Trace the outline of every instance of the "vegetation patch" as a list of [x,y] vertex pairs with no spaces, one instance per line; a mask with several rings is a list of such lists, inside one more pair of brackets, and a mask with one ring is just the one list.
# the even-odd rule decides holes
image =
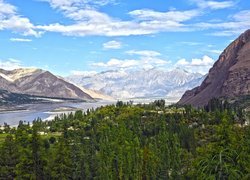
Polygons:
[[143,104],[136,105],[119,101],[116,105],[110,105],[85,112],[77,111],[73,114],[57,116],[54,120],[44,122],[39,119],[35,120],[31,126],[20,121],[18,128],[10,128],[6,123],[0,135],[0,180],[5,178],[12,179],[249,179],[250,169],[250,129],[245,111],[241,108],[223,101],[213,99],[205,108],[196,109],[190,106],[179,107],[175,106],[166,106],[163,100],[153,102],[147,105]]

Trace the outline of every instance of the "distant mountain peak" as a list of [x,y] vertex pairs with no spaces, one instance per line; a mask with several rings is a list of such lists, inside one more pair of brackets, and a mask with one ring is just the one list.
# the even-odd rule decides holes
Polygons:
[[171,71],[179,72],[184,73],[185,73],[189,74],[190,72],[185,69],[184,69],[180,67],[177,67]]
[[[132,69],[116,70],[111,70],[99,73],[92,76],[71,76],[66,79],[84,88],[100,92],[107,95],[117,99],[124,99],[142,97],[140,98],[160,97],[164,97],[168,96],[168,93],[174,94],[178,88],[178,93],[176,93],[176,97],[180,97],[180,93],[182,93],[186,90],[192,88],[196,85],[199,85],[200,79],[204,76],[194,73],[189,73],[182,69],[167,70],[162,68],[155,67],[150,69]],[[190,81],[191,86],[187,85]]]
[[9,70],[0,69],[0,73],[5,76],[8,80],[13,82],[17,80],[26,76],[29,76],[35,74],[44,72],[43,70],[35,68],[17,68],[19,69]]
[[88,100],[93,99],[88,94],[84,92],[79,88],[72,84],[52,74],[51,72],[40,69],[32,68],[21,68],[17,69],[11,70],[6,70],[0,69],[0,89],[3,89],[13,93],[29,94],[30,95],[49,97],[75,99],[83,99]]

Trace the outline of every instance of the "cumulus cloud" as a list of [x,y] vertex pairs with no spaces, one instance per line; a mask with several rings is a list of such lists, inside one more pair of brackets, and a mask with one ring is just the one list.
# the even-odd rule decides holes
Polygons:
[[116,41],[112,40],[114,41],[109,41],[105,43],[103,43],[103,48],[106,49],[120,49],[122,47],[122,43],[118,41]]
[[16,7],[10,4],[5,3],[3,0],[0,0],[0,17],[3,17],[4,15],[15,14],[16,10]]
[[117,59],[113,58],[114,59],[111,59],[107,62],[106,63],[102,62],[94,63],[91,65],[99,67],[112,68],[127,68],[134,67],[139,65],[139,62],[135,60],[127,60],[129,59],[121,60]]
[[16,33],[19,33],[25,36],[32,36],[39,37],[42,33],[43,32],[36,31],[36,27],[32,24],[28,18],[20,16],[17,12],[17,8],[14,6],[5,2],[2,0],[0,0],[0,30],[10,30]]
[[[233,1],[219,1],[191,0],[197,4],[198,8],[189,10],[181,11],[174,9],[163,12],[156,11],[149,9],[139,9],[128,12],[132,19],[130,20],[123,20],[109,16],[109,15],[98,10],[99,7],[115,3],[115,0],[94,0],[96,1],[88,0],[41,0],[49,3],[52,8],[60,11],[66,17],[74,21],[72,24],[55,23],[46,25],[34,25],[29,19],[18,14],[16,7],[1,0],[0,1],[0,30],[8,29],[26,36],[32,36],[39,37],[45,32],[55,32],[70,36],[87,36],[91,35],[108,36],[120,36],[141,35],[145,35],[164,32],[188,31],[210,29],[225,29],[222,31],[213,33],[213,35],[225,35],[238,33],[247,27],[249,27],[249,22],[248,18],[242,18],[245,14],[236,15],[233,22],[227,22],[220,24],[203,23],[191,24],[188,21],[194,18],[202,15],[205,8],[214,10],[215,9],[221,9],[231,7],[235,4]],[[241,28],[233,28],[232,30],[231,26],[236,26]]]
[[190,71],[194,72],[198,72],[204,74],[208,73],[208,70],[211,68],[215,61],[210,57],[206,55],[201,58],[202,59],[195,58],[190,61],[189,61],[185,59],[181,59],[174,65],[177,67],[181,67]]
[[[67,17],[75,21],[72,25],[65,25],[57,23],[36,27],[45,31],[54,32],[58,32],[70,36],[86,36],[90,35],[113,36],[145,35],[161,32],[191,31],[198,30],[222,28],[219,24],[204,23],[190,24],[188,21],[204,14],[204,9],[215,10],[233,7],[236,3],[232,1],[199,0],[190,0],[198,6],[197,8],[183,11],[179,11],[175,9],[163,12],[156,11],[149,9],[140,9],[134,10],[128,13],[133,19],[129,21],[126,21],[115,18],[97,10],[99,6],[107,5],[115,2],[108,0],[99,1],[81,0],[69,0],[65,1],[55,0],[43,0],[49,2],[52,8],[59,10]],[[226,30],[220,33],[216,32],[212,35],[222,35],[236,33],[237,28],[233,31]],[[237,33],[243,29],[247,29],[242,24],[242,16],[238,15],[241,20],[236,20],[236,23],[240,28]],[[230,21],[221,26],[225,26],[229,28],[231,23]],[[245,18],[243,23],[248,24],[248,18]]]
[[55,32],[70,36],[89,36],[93,35],[102,36],[120,36],[143,35],[147,35],[162,32],[180,32],[211,29],[216,31],[211,33],[211,35],[222,36],[238,34],[247,29],[250,28],[250,14],[248,10],[240,12],[230,17],[222,23],[200,22],[194,24],[189,21],[204,14],[204,9],[213,10],[228,8],[233,7],[237,2],[230,0],[219,1],[211,0],[189,0],[196,4],[197,8],[181,11],[174,9],[162,12],[149,9],[137,9],[127,13],[129,14],[131,20],[124,20],[113,17],[98,10],[100,7],[110,4],[115,4],[116,0],[39,0],[49,3],[52,8],[62,13],[67,18],[73,21],[71,24],[56,23],[41,25],[34,25],[29,19],[18,14],[17,8],[10,4],[0,0],[0,30],[11,30],[12,32],[19,33],[25,36],[32,36],[39,37],[45,32]]
[[139,9],[128,12],[132,19],[130,20],[123,20],[109,16],[108,14],[98,11],[99,6],[108,4],[112,1],[96,1],[98,2],[87,0],[69,0],[65,1],[55,0],[43,0],[50,3],[51,7],[62,12],[64,16],[74,21],[73,23],[68,25],[58,23],[36,26],[37,29],[50,32],[57,32],[69,36],[87,36],[91,35],[106,36],[120,36],[143,35],[153,34],[161,32],[180,32],[200,30],[199,31],[210,29],[216,30],[209,35],[222,36],[229,36],[239,34],[250,27],[249,19],[249,10],[242,11],[232,16],[227,19],[223,19],[223,23],[202,22],[196,21],[199,23],[192,23],[189,21],[203,15],[205,9],[209,11],[233,7],[238,2],[230,1],[217,1],[211,0],[207,1],[203,0],[189,0],[196,4],[198,8],[183,11],[179,11],[175,9],[163,12],[147,9]]
[[158,67],[165,66],[165,65],[170,63],[171,62],[160,58],[154,57],[141,57],[142,67],[150,67],[151,65],[152,69],[154,67]]
[[161,55],[160,53],[155,51],[145,50],[140,51],[130,50],[132,51],[127,51],[126,54],[132,55],[136,55],[140,56],[138,58],[130,59],[121,59],[113,58],[111,59],[107,62],[101,62],[93,63],[92,66],[104,68],[109,69],[132,69],[143,68],[147,69],[155,67],[160,67],[164,66],[169,63],[171,63],[168,61],[157,57]]
[[70,36],[83,36],[92,35],[115,36],[144,35],[149,34],[160,32],[167,32],[186,31],[189,29],[184,23],[184,22],[193,18],[200,14],[199,10],[180,11],[174,10],[169,11],[165,12],[159,12],[151,10],[144,9],[132,11],[128,13],[132,18],[132,20],[128,21],[121,20],[117,18],[114,18],[102,12],[98,11],[98,5],[103,4],[105,5],[111,2],[107,1],[104,3],[93,3],[96,1],[78,0],[69,0],[65,1],[53,0],[43,0],[50,3],[51,7],[60,11],[64,14],[64,16],[73,20],[74,20],[74,23],[70,25],[65,25],[57,23],[41,26],[41,25],[36,27],[45,31],[54,32],[58,32]]
[[33,39],[19,38],[10,38],[10,41],[15,42],[31,42],[32,40]]
[[83,71],[73,70],[69,72],[72,73],[70,74],[77,76],[92,76],[98,73],[95,71]]
[[0,67],[1,69],[10,70],[17,69],[22,67],[21,61],[20,60],[16,60],[16,59],[11,58],[7,60],[0,60]]

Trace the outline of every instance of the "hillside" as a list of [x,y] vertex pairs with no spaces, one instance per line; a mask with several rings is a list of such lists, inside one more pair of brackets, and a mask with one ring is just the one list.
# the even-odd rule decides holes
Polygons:
[[29,68],[24,68],[20,69],[16,69],[11,71],[7,71],[0,68],[0,88],[14,93],[25,94],[36,96],[40,96],[54,98],[66,98],[73,99],[92,100],[91,96],[84,92],[79,88],[72,84],[71,84],[47,71],[39,69]]
[[27,94],[13,93],[9,91],[1,89],[0,90],[0,107],[1,105],[0,111],[13,110],[17,110],[23,106],[18,107],[20,106],[18,105],[29,104],[44,103],[63,102],[67,100],[68,102],[69,100],[72,102],[81,102],[84,100],[65,98],[49,98],[45,96],[36,96]]
[[32,103],[33,101],[33,103],[37,101],[38,103],[38,100],[35,100],[34,97],[33,97],[29,95],[22,94],[12,93],[6,90],[0,90],[0,106],[5,105],[22,104]]
[[208,75],[201,85],[193,89],[186,92],[183,96],[179,102],[179,104],[190,104],[196,106],[202,106],[207,104],[209,100],[213,98],[217,98],[221,97],[228,98],[236,98],[240,96],[249,95],[250,93],[250,40],[250,30],[247,30],[228,46],[223,52],[210,70]]

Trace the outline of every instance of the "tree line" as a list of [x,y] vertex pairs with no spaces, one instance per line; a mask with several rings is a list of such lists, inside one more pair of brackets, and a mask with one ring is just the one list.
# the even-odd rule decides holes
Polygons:
[[44,122],[40,119],[36,119],[31,125],[21,121],[17,128],[12,128],[5,124],[0,136],[5,134],[5,139],[0,145],[0,179],[109,179],[203,179],[250,179],[250,126],[245,124],[249,119],[249,114],[242,109],[230,106],[221,101],[213,100],[207,107],[198,109],[188,106],[166,106],[162,99],[149,104],[139,104],[134,106],[132,102],[126,103],[120,101],[115,105],[110,105],[85,112],[79,111],[58,116],[53,120]]

